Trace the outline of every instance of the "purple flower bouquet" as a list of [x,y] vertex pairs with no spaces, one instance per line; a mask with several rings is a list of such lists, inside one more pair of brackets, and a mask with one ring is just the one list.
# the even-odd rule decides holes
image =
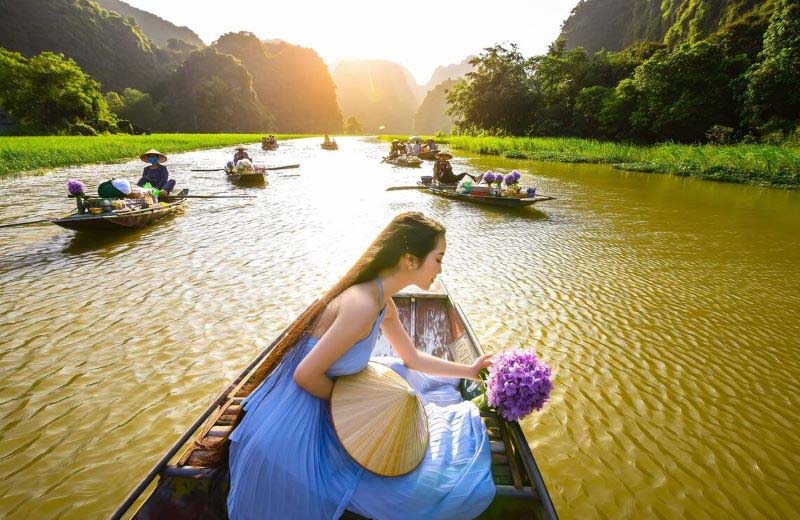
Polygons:
[[75,197],[84,196],[86,187],[85,184],[78,180],[74,179],[67,179],[67,190],[69,195]]
[[516,421],[530,414],[535,410],[541,410],[546,402],[553,387],[550,367],[539,360],[532,350],[513,349],[496,355],[485,379],[485,392],[472,400],[481,410],[494,409],[507,421]]

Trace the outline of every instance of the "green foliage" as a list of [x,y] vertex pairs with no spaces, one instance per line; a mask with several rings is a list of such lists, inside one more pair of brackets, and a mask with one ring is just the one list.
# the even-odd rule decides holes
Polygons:
[[[7,137],[0,140],[0,177],[11,173],[84,164],[127,160],[138,157],[142,152],[150,148],[155,148],[166,154],[205,148],[227,146],[240,143],[260,142],[262,134],[154,134],[143,136],[119,135],[103,135],[95,137],[55,136],[19,137]],[[305,136],[293,134],[284,134],[275,136],[281,140],[291,139]]]
[[161,109],[153,100],[152,95],[130,88],[125,88],[121,95],[113,91],[106,94],[105,98],[110,108],[120,119],[125,120],[142,129],[147,130],[159,128],[161,124]]
[[261,42],[252,32],[226,33],[212,45],[219,51],[237,57],[252,75],[254,88],[260,101],[275,118],[275,127],[281,131],[302,132],[338,132],[342,127],[342,117],[336,99],[335,88],[327,67],[314,50],[282,42],[270,43]]
[[741,25],[735,31],[742,32],[742,25],[762,25],[777,8],[782,0],[581,0],[564,24],[559,39],[567,40],[567,48],[583,47],[591,53],[604,49],[611,51],[620,51],[639,41],[645,40],[677,46],[683,43],[696,43],[717,34],[726,32],[736,25]]
[[757,145],[741,145],[731,146],[666,144],[643,146],[624,143],[571,138],[486,137],[450,136],[442,142],[447,142],[451,149],[459,149],[477,153],[513,156],[543,161],[609,163],[620,169],[694,176],[705,179],[789,188],[800,188],[800,148],[787,146]]
[[361,124],[358,119],[354,116],[349,116],[346,120],[344,124],[344,133],[350,135],[358,135],[363,134],[363,129]]
[[661,51],[638,67],[632,76],[632,86],[636,93],[636,107],[630,118],[632,134],[625,137],[649,140],[665,139],[681,141],[698,141],[703,139],[708,129],[715,125],[738,126],[738,110],[732,110],[736,105],[736,79],[746,71],[746,64],[742,57],[727,58],[721,45],[705,41],[694,44],[684,44],[671,51]]
[[173,75],[153,92],[154,103],[162,107],[161,128],[170,131],[199,132],[259,132],[271,127],[272,123],[270,116],[259,101],[253,88],[252,77],[239,60],[228,54],[223,54],[210,47],[193,53]]
[[531,125],[530,114],[536,110],[542,96],[531,88],[530,77],[532,70],[532,63],[524,58],[516,45],[511,44],[509,48],[499,45],[488,48],[470,62],[475,67],[474,71],[467,73],[465,79],[456,84],[447,94],[449,108],[447,113],[455,118],[457,128],[461,130],[480,129],[522,135],[528,133]]
[[3,1],[0,22],[0,45],[29,57],[45,51],[63,54],[72,59],[88,74],[100,82],[104,89],[119,90],[129,87],[146,90],[165,75],[171,68],[161,61],[157,49],[135,24],[115,13],[111,13],[89,0],[23,0],[25,1]]
[[781,9],[774,14],[764,37],[763,49],[759,55],[760,61],[752,66],[746,74],[747,86],[746,100],[748,116],[754,126],[760,126],[765,133],[778,130],[790,133],[800,121],[800,47],[800,0],[784,0]]
[[99,89],[99,84],[81,70],[74,61],[50,52],[44,52],[30,59],[24,58],[21,54],[0,48],[0,103],[17,121],[24,133],[73,133],[88,135],[115,130],[116,121]]
[[154,43],[161,47],[168,47],[171,39],[182,43],[193,48],[203,48],[204,44],[197,34],[187,27],[180,27],[151,13],[136,8],[120,0],[93,0],[108,11],[114,12],[126,18],[131,18]]

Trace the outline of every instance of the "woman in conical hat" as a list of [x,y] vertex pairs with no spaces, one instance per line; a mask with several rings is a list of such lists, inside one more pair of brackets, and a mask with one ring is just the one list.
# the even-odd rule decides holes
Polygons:
[[177,182],[173,179],[169,179],[169,173],[167,167],[162,164],[167,161],[167,156],[154,149],[151,149],[141,155],[139,159],[149,164],[143,169],[142,176],[136,184],[141,187],[148,183],[155,188],[170,194]]
[[[476,379],[480,370],[491,365],[490,356],[483,356],[471,365],[455,363],[417,351],[401,323],[392,296],[411,284],[428,289],[441,271],[446,245],[444,226],[414,211],[396,216],[339,282],[295,321],[251,379],[243,406],[244,416],[229,438],[230,491],[228,495],[228,516],[233,520],[251,518],[338,518],[346,509],[369,518],[391,519],[476,517],[490,504],[495,494],[488,437],[477,408],[470,402],[431,404],[424,407],[429,436],[420,465],[406,474],[394,477],[382,476],[360,466],[346,451],[333,428],[330,404],[335,377],[362,372],[367,367],[380,330],[404,362],[393,369],[403,379],[414,369],[414,385],[419,385],[425,374]],[[222,451],[228,438],[204,445],[207,449]],[[415,387],[425,401],[425,384]]]

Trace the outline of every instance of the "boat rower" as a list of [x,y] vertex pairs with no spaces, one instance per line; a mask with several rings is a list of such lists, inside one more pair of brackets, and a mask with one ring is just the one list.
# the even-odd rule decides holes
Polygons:
[[236,152],[234,155],[233,160],[234,164],[243,159],[249,159],[252,163],[252,159],[246,151],[246,148],[242,145],[238,145],[240,146],[235,147]]
[[161,191],[170,193],[177,182],[173,179],[169,179],[169,173],[167,167],[162,164],[167,161],[167,156],[154,149],[150,149],[139,157],[143,161],[150,164],[143,169],[142,175],[136,185],[142,187],[147,183]]
[[433,181],[439,184],[454,185],[461,181],[466,176],[470,177],[474,182],[479,183],[483,176],[482,174],[476,177],[465,172],[457,175],[454,174],[452,167],[449,161],[452,159],[452,155],[446,152],[439,152],[436,156],[436,161],[433,166]]

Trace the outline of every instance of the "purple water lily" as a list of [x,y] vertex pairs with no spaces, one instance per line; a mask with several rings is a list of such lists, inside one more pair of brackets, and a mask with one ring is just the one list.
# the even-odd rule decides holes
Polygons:
[[486,381],[486,392],[487,404],[496,409],[501,416],[510,421],[518,420],[543,407],[546,402],[553,387],[550,367],[539,360],[532,350],[514,349],[497,354],[494,358],[493,364],[489,369],[489,375]]
[[67,182],[67,188],[69,195],[77,197],[77,196],[81,196],[85,194],[86,187],[84,183],[78,180],[74,179],[68,179]]

